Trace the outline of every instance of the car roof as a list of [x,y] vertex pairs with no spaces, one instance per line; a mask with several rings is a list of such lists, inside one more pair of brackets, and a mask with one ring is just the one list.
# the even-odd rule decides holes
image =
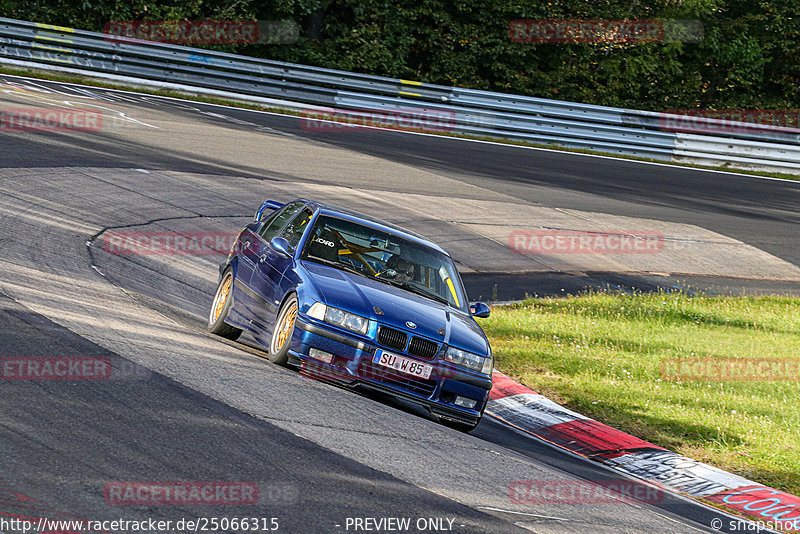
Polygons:
[[376,218],[353,210],[325,202],[307,199],[298,199],[313,208],[319,209],[322,214],[327,215],[336,216],[352,222],[366,223],[380,230],[395,234],[406,239],[428,246],[444,254],[449,256],[449,253],[435,243],[421,235],[401,227]]

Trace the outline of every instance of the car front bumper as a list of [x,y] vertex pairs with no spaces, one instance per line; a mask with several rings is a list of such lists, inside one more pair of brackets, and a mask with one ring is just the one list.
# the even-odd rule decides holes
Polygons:
[[[447,362],[436,359],[429,361],[403,355],[432,366],[433,370],[429,379],[415,377],[378,365],[372,361],[378,347],[374,344],[352,337],[338,329],[300,313],[297,318],[290,348],[290,362],[300,367],[301,371],[313,378],[343,383],[353,387],[385,393],[422,405],[435,415],[454,421],[469,424],[477,422],[483,413],[492,383],[490,378],[468,373]],[[332,355],[330,363],[311,357],[309,353],[311,347]],[[465,397],[476,401],[475,409],[468,409],[454,404],[456,397]]]

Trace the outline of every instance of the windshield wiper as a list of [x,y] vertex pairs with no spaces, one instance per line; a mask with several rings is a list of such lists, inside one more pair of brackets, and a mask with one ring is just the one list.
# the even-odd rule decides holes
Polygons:
[[447,305],[448,306],[452,306],[450,302],[446,299],[438,295],[424,290],[415,285],[408,282],[398,281],[393,280],[385,279],[385,281],[391,284],[402,288],[410,291],[416,294],[438,301]]

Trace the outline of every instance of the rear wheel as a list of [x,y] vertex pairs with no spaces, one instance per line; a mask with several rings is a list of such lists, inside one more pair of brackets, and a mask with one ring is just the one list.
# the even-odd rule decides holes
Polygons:
[[273,331],[269,349],[269,360],[282,366],[287,363],[290,344],[294,329],[298,308],[298,300],[296,295],[291,295],[284,303],[281,307],[277,319],[275,328]]
[[242,330],[227,324],[224,320],[228,313],[232,303],[232,293],[234,277],[232,268],[228,267],[224,272],[220,280],[210,311],[208,321],[208,330],[212,333],[231,340],[236,340],[241,335]]

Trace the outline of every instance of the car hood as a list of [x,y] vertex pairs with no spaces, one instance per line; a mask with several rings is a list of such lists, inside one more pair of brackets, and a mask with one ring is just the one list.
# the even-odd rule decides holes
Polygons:
[[[354,313],[407,332],[411,335],[415,334],[484,356],[488,354],[488,343],[483,332],[471,316],[462,311],[394,286],[356,274],[308,261],[302,261],[304,268],[310,275],[309,279],[317,292],[324,300],[325,304]],[[417,328],[411,329],[406,322],[413,322]],[[384,315],[378,315],[375,310],[376,306]],[[443,336],[438,330],[445,331]]]

